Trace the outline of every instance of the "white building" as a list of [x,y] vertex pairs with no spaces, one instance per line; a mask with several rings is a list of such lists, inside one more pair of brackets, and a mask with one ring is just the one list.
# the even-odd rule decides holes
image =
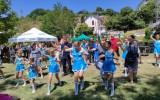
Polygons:
[[93,34],[97,34],[101,35],[102,34],[106,34],[107,33],[106,30],[105,26],[103,25],[105,20],[105,17],[101,16],[91,15],[92,16],[87,16],[89,17],[85,18],[85,23],[89,26],[87,27],[92,27],[93,29]]

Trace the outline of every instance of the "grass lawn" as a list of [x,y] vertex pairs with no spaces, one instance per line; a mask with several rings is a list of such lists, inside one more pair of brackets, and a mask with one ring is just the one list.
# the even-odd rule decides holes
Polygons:
[[[17,88],[13,87],[15,86],[15,75],[14,77],[15,71],[15,65],[11,64],[3,64],[2,70],[3,70],[5,75],[7,79],[5,81],[1,80],[0,81],[0,93],[6,93],[11,95],[22,100],[160,100],[160,68],[156,68],[153,66],[154,60],[153,55],[142,57],[142,59],[144,64],[140,64],[139,66],[138,73],[138,80],[137,84],[131,85],[127,82],[127,78],[124,77],[123,73],[122,73],[124,68],[123,67],[121,63],[121,66],[117,67],[117,70],[114,76],[115,76],[115,93],[114,97],[110,97],[110,89],[106,91],[105,89],[104,91],[104,83],[99,83],[99,71],[92,65],[89,66],[84,75],[85,85],[85,89],[80,91],[79,95],[77,96],[74,95],[74,77],[70,77],[69,75],[64,77],[61,76],[62,72],[59,74],[61,79],[63,83],[63,86],[61,87],[58,86],[55,77],[53,79],[51,95],[49,96],[46,95],[47,91],[47,71],[49,70],[45,69],[43,70],[45,74],[44,78],[42,80],[40,77],[36,78],[36,83],[38,83],[38,87],[35,93],[33,94],[31,93],[29,81],[27,85],[28,86],[23,87],[21,83]],[[25,71],[24,74],[27,80],[27,75]]]

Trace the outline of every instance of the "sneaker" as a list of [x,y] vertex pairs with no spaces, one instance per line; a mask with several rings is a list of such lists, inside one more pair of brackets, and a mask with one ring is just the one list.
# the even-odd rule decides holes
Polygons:
[[50,91],[49,92],[48,90],[47,95],[50,95]]
[[43,75],[41,75],[41,78],[43,78]]
[[14,86],[17,87],[18,87],[19,83],[18,83]]
[[32,90],[32,93],[35,93],[35,90]]
[[26,86],[26,82],[22,85],[25,86]]
[[48,68],[48,66],[44,66],[47,68]]

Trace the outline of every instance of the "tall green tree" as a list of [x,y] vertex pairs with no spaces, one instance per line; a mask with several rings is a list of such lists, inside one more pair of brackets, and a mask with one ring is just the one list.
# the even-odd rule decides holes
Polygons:
[[105,15],[110,16],[114,16],[118,13],[112,9],[106,9],[105,13],[104,11]]
[[101,7],[97,7],[95,12],[93,13],[98,14],[104,14],[104,9]]
[[16,32],[16,27],[18,18],[17,17],[16,13],[12,11],[11,12],[10,6],[11,0],[0,0],[0,32],[4,34],[0,34],[0,44],[6,43],[8,40],[8,38],[12,37]]
[[78,36],[83,33],[83,34],[88,35],[94,34],[93,33],[93,28],[89,27],[88,27],[86,23],[82,23],[75,28],[75,32],[76,36]]
[[154,0],[149,0],[147,4],[144,6],[142,6],[140,10],[139,10],[137,15],[139,16],[136,16],[144,20],[146,24],[148,24],[153,21],[155,21],[155,7]]
[[63,7],[60,3],[58,3],[54,5],[54,10],[50,12],[46,15],[44,17],[42,21],[41,29],[46,32],[50,34],[56,35],[57,36],[61,36],[65,34],[73,34],[73,31],[75,27],[76,23],[75,24],[76,20],[75,22],[75,16],[73,12],[74,11],[69,10],[67,7]]
[[42,16],[46,15],[49,11],[50,13],[50,10],[46,10],[41,8],[38,8],[34,10],[28,15],[26,15],[34,20],[39,19],[41,20],[40,17],[43,18]]

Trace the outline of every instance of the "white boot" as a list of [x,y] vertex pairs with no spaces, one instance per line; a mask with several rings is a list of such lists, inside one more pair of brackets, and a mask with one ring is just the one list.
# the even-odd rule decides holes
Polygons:
[[111,92],[110,96],[114,96],[114,83],[111,83]]
[[84,87],[84,82],[85,81],[81,80],[80,85],[80,86],[83,91]]
[[109,80],[105,81],[105,90],[109,89],[108,88],[108,81]]
[[26,86],[26,82],[23,78],[23,86]]
[[78,95],[79,90],[78,87],[78,82],[76,82],[75,85],[75,95]]
[[127,68],[125,68],[125,77],[127,77]]
[[36,85],[32,84],[32,93],[35,93],[35,86]]

